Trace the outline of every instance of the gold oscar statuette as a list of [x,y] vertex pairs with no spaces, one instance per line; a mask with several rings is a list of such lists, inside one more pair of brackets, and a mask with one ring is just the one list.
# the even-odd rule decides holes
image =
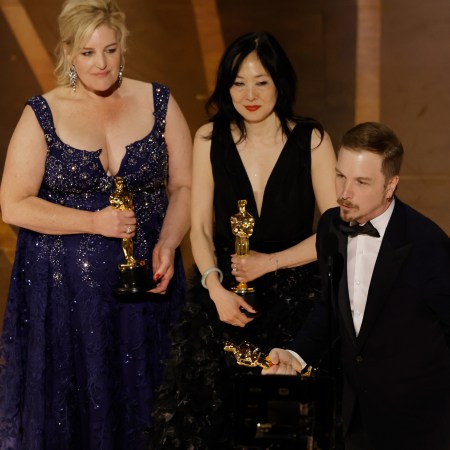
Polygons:
[[236,345],[229,341],[225,343],[224,349],[225,351],[233,353],[235,357],[237,364],[242,366],[249,367],[255,367],[268,368],[272,366],[272,363],[268,355],[264,354],[260,349],[253,344],[247,341],[245,341],[238,345]]
[[[237,256],[243,258],[248,255],[250,250],[249,243],[249,238],[253,233],[255,221],[254,218],[246,209],[247,200],[238,200],[238,213],[234,214],[230,219],[232,232],[235,236],[235,252]],[[243,297],[245,301],[251,305],[256,311],[256,300],[255,289],[247,285],[246,281],[242,281],[236,286],[231,288],[233,292]],[[246,315],[250,317],[255,317],[259,314],[258,310],[256,313],[251,313],[242,308],[241,311]]]
[[[230,341],[226,341],[224,345],[224,350],[233,354],[238,365],[248,367],[270,368],[273,364],[269,356],[262,351],[262,350],[252,343],[248,341],[244,341],[238,345],[236,345]],[[304,378],[310,378],[316,376],[318,372],[318,368],[307,365],[302,371],[300,375]]]
[[[146,261],[142,260],[134,259],[134,243],[133,238],[129,238],[123,238],[121,244],[124,255],[124,262],[118,265],[116,269],[118,277],[118,282],[113,291],[120,301],[129,302],[137,301],[137,294],[142,294],[155,286],[148,273]],[[125,189],[122,177],[115,177],[115,189],[109,198],[110,204],[113,208],[121,210],[129,210],[133,208],[133,194]]]

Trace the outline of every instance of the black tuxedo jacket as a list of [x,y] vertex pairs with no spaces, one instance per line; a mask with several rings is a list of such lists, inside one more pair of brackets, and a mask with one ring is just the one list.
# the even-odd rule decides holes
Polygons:
[[[359,334],[355,334],[350,307],[347,280],[347,237],[339,231],[339,208],[333,208],[324,213],[319,222],[317,237],[317,247],[324,289],[321,303],[315,309],[297,337],[292,348],[308,362],[314,365],[327,349],[328,335],[328,304],[332,305],[339,342],[340,360],[343,376],[343,412],[344,434],[348,428],[355,407],[358,403],[367,432],[374,448],[378,450],[450,450],[450,241],[447,235],[434,223],[396,198],[394,210],[385,233],[372,276],[363,320]],[[332,261],[332,283],[328,282],[331,260],[324,252],[324,244],[331,236],[336,235],[338,250]],[[327,299],[331,289],[331,304]]]

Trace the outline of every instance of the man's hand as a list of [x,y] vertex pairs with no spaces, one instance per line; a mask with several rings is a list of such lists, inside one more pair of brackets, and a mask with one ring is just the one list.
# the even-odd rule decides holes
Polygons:
[[277,348],[270,350],[269,357],[273,365],[267,369],[263,369],[261,373],[264,375],[268,374],[287,375],[295,375],[301,372],[302,368],[300,361],[291,353],[285,350]]

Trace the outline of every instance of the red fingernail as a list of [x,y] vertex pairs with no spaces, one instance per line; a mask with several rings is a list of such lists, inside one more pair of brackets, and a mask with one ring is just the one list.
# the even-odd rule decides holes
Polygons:
[[157,272],[154,276],[154,279],[157,280],[162,276],[158,273]]

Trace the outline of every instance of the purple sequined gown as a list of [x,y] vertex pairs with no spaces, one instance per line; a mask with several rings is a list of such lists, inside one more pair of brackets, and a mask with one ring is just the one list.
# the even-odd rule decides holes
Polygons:
[[[85,450],[140,449],[143,431],[149,426],[153,393],[160,382],[161,367],[168,345],[168,331],[184,298],[185,285],[180,256],[176,257],[175,273],[167,294],[143,303],[119,304],[111,293],[117,279],[115,269],[124,259],[120,240],[90,234],[48,235],[20,229],[1,344],[0,377],[0,449],[45,450]],[[168,157],[164,134],[169,91],[164,85],[153,84],[155,124],[146,137],[129,145],[119,171],[126,187],[133,192],[138,231],[135,238],[134,255],[149,262],[162,225],[168,202],[165,187],[168,170]],[[60,140],[54,127],[51,111],[45,99],[39,95],[28,101],[42,127],[48,147],[44,179],[38,197],[67,207],[95,211],[108,206],[110,193],[114,190],[114,179],[106,174],[99,159],[100,150],[91,152],[73,148]]]

